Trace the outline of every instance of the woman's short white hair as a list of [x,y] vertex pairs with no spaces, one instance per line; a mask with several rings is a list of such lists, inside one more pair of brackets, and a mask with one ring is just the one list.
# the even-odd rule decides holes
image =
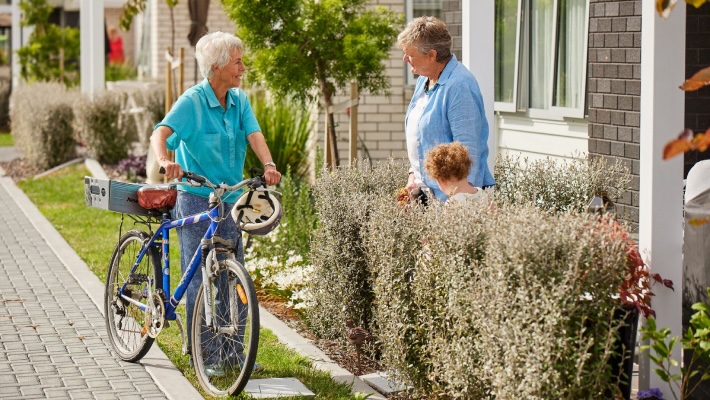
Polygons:
[[223,32],[211,32],[203,36],[196,44],[195,56],[202,76],[207,79],[213,76],[212,66],[219,68],[226,66],[231,61],[231,53],[235,50],[243,51],[243,42],[237,37],[232,34]]

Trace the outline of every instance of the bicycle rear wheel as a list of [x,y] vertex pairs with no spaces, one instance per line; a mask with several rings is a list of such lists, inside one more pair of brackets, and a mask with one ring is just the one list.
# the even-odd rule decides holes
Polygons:
[[242,265],[233,260],[224,260],[219,262],[219,274],[211,280],[212,294],[213,325],[208,327],[205,315],[205,290],[203,285],[198,291],[192,321],[192,356],[197,377],[204,389],[210,394],[216,396],[236,395],[244,389],[255,366],[259,337],[259,315],[258,304],[252,280]]
[[148,352],[154,341],[147,331],[152,328],[146,323],[146,313],[135,305],[118,297],[118,292],[125,283],[124,294],[141,303],[147,305],[150,300],[148,293],[155,293],[162,285],[162,272],[160,268],[160,259],[158,251],[150,247],[135,271],[131,275],[131,270],[145,242],[150,238],[146,231],[132,230],[125,233],[120,239],[112,256],[107,275],[104,308],[106,325],[110,341],[119,358],[126,361],[133,362],[139,360]]

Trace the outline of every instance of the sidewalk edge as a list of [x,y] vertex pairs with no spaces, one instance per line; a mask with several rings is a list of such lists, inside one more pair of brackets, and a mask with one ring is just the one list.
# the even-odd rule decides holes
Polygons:
[[368,399],[386,400],[386,398],[380,394],[365,382],[361,379],[340,366],[332,360],[309,340],[301,336],[287,325],[273,315],[264,308],[260,306],[259,314],[261,326],[270,330],[276,335],[280,342],[291,348],[298,353],[312,360],[314,367],[322,371],[328,372],[336,381],[351,384],[353,393],[369,394]]

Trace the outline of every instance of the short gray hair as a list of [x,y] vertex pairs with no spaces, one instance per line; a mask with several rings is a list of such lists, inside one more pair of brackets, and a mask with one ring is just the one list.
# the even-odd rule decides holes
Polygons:
[[244,48],[243,43],[240,39],[232,34],[223,32],[212,32],[206,34],[197,42],[195,52],[195,57],[198,63],[201,74],[204,78],[208,79],[213,76],[212,66],[219,68],[226,66],[231,61],[231,53],[235,50],[243,51]]
[[452,38],[444,22],[435,17],[428,16],[424,16],[412,20],[398,36],[397,43],[401,48],[412,46],[422,54],[427,54],[431,49],[437,52],[436,62],[442,62],[448,60],[451,56]]

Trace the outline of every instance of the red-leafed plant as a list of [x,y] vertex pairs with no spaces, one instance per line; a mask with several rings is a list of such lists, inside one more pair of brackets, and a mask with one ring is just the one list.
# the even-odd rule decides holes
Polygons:
[[634,307],[647,318],[649,315],[655,317],[655,312],[651,306],[651,300],[654,295],[652,287],[656,282],[674,291],[672,280],[662,278],[660,274],[651,272],[649,265],[645,262],[639,252],[638,245],[630,238],[626,229],[616,221],[607,216],[610,230],[612,236],[620,237],[626,242],[626,260],[627,268],[624,280],[621,285],[619,291],[619,296],[622,304]]

